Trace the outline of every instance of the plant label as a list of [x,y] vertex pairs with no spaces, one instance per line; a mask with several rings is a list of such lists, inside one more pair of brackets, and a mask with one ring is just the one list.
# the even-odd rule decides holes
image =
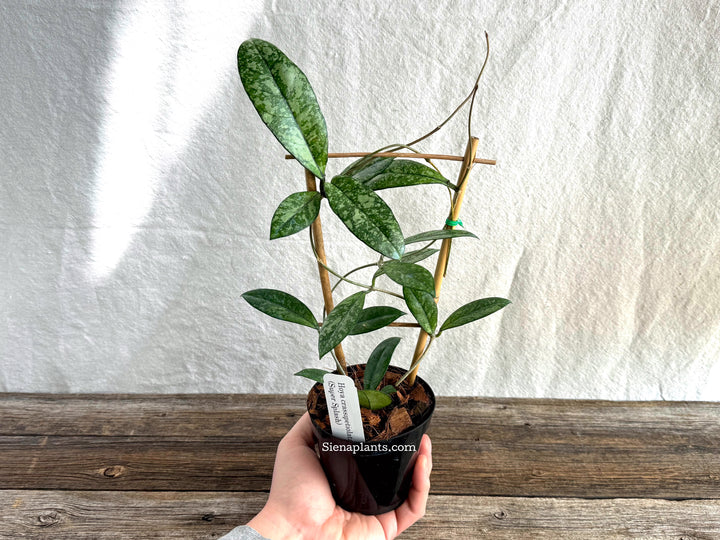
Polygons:
[[361,414],[357,391],[353,379],[347,376],[338,374],[324,374],[323,383],[333,436],[342,439],[357,442],[365,442]]

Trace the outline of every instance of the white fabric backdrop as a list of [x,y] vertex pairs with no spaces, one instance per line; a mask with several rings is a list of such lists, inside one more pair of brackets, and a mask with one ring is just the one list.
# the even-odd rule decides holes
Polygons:
[[[274,41],[308,74],[329,125],[330,151],[366,150],[409,140],[435,127],[469,91],[484,54],[483,30],[489,31],[492,51],[473,116],[481,156],[499,159],[496,167],[476,167],[461,219],[482,241],[456,241],[440,305],[444,316],[468,299],[503,295],[514,303],[497,315],[439,339],[420,371],[439,394],[630,399],[720,399],[720,242],[719,223],[720,101],[719,2],[523,1],[518,0],[409,2],[321,1],[115,2],[31,0],[0,4],[0,294],[0,391],[109,392],[305,392],[309,385],[291,375],[303,366],[331,367],[315,358],[316,334],[260,315],[239,298],[243,291],[260,286],[289,290],[320,312],[316,272],[304,234],[268,242],[269,219],[280,200],[303,187],[302,173],[265,129],[242,91],[235,65],[236,47],[249,36]],[[441,226],[445,212],[429,205],[447,198],[439,188],[414,188],[417,199],[387,193],[407,235],[426,229],[426,218]],[[345,269],[369,260],[348,234],[325,212],[330,262]],[[460,118],[420,147],[433,152],[462,153],[465,131]],[[345,348],[351,360],[363,361],[378,340],[399,333],[386,330],[369,338],[351,338]],[[395,363],[407,365],[416,335],[405,330]],[[446,175],[454,179],[455,166],[444,164]],[[330,162],[330,172],[338,172],[345,164]]]

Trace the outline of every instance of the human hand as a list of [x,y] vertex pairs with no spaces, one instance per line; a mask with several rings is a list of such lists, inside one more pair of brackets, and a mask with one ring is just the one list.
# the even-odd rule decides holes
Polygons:
[[424,516],[430,485],[429,479],[432,463],[430,437],[423,435],[414,470],[408,499],[398,508],[384,514],[372,516],[350,512],[337,505],[333,498],[330,487],[315,451],[310,417],[306,412],[278,444],[269,499],[263,509],[248,524],[262,535],[273,540],[288,539],[355,539],[370,540],[374,539],[391,540]]

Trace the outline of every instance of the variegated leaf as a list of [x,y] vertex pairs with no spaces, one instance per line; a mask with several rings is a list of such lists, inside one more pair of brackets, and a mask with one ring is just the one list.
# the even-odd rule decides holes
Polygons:
[[282,291],[271,289],[257,289],[245,292],[242,296],[250,305],[262,312],[274,318],[303,325],[316,329],[320,328],[317,321],[311,311],[304,303],[293,296]]
[[324,370],[315,368],[305,368],[300,371],[295,373],[294,375],[304,377],[319,383],[323,385],[324,379],[324,375],[332,372]]
[[350,335],[356,335],[371,332],[377,330],[386,326],[393,322],[405,313],[400,310],[392,307],[382,306],[375,306],[364,309],[354,328],[351,330]]
[[363,291],[354,294],[348,297],[338,304],[328,315],[320,329],[318,345],[319,351],[319,356],[322,357],[336,347],[350,332],[354,328],[362,313],[365,297],[367,292]]
[[408,308],[422,329],[429,335],[433,335],[436,329],[438,312],[434,297],[428,292],[414,290],[405,286],[403,289],[403,295]]
[[386,274],[394,281],[404,287],[408,287],[415,290],[423,291],[429,293],[434,297],[435,295],[435,285],[434,278],[431,272],[420,265],[408,263],[400,261],[387,261],[382,267]]
[[404,241],[401,229],[391,210],[383,200],[371,190],[349,177],[339,176],[334,178],[331,183],[325,185],[325,191],[331,208],[355,236],[368,246],[381,254],[393,259],[398,259],[404,254]]
[[238,71],[246,92],[263,121],[278,140],[302,165],[319,178],[324,178],[328,144],[326,124],[313,90],[306,76],[286,55],[271,43],[258,39],[249,39],[242,43],[238,50]]
[[[410,252],[405,253],[400,260],[401,262],[412,263],[417,263],[433,255],[439,251],[438,249],[428,248],[422,248],[424,249],[417,250]],[[375,273],[375,277],[380,276],[385,274],[384,266],[381,266]]]
[[364,157],[350,164],[339,176],[348,176],[352,177],[358,181],[363,181],[382,173],[385,170],[392,164],[394,158],[390,157],[378,157],[370,158]]
[[405,239],[405,243],[408,244],[422,242],[427,242],[449,238],[470,237],[477,238],[477,236],[469,231],[458,229],[440,229],[442,230],[428,231],[411,236]]
[[443,185],[452,189],[456,189],[454,185],[434,169],[415,161],[398,159],[393,161],[386,167],[381,170],[373,171],[369,171],[365,169],[359,174],[352,175],[354,178],[373,190],[378,190],[399,187],[427,184],[438,184]]
[[492,297],[474,301],[461,307],[451,314],[441,327],[440,332],[470,323],[485,317],[497,311],[511,303],[508,299]]
[[322,197],[320,193],[315,191],[306,191],[292,194],[280,203],[273,216],[271,223],[270,239],[275,239],[294,234],[302,230],[311,225],[319,213]]

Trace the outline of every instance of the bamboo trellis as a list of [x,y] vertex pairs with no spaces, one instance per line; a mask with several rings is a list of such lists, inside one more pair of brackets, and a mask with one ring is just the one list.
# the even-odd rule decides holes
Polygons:
[[[398,157],[416,159],[435,159],[462,162],[458,177],[457,188],[447,222],[454,222],[458,220],[468,181],[470,172],[475,164],[495,165],[496,161],[492,159],[475,158],[479,140],[472,136],[468,142],[464,156],[434,154],[385,152],[374,154],[379,157]],[[318,260],[318,267],[325,309],[325,313],[330,313],[334,306],[331,283],[327,266],[320,216],[318,215],[311,227],[316,252]],[[434,274],[435,290],[435,302],[438,303],[440,292],[447,267],[452,239],[447,237],[442,242]],[[420,330],[411,366],[415,364],[425,350],[429,336],[424,330]],[[327,158],[347,158],[368,156],[370,152],[354,152],[350,153],[329,153]],[[346,361],[342,344],[338,344],[334,350],[335,356],[342,369],[346,371]],[[309,171],[305,170],[306,187],[308,191],[318,191],[315,176]],[[413,385],[419,365],[416,365],[407,378],[408,384]],[[415,323],[393,323],[389,326],[420,327]],[[444,228],[451,229],[455,226],[446,224]],[[286,159],[293,159],[291,155],[286,155]]]

